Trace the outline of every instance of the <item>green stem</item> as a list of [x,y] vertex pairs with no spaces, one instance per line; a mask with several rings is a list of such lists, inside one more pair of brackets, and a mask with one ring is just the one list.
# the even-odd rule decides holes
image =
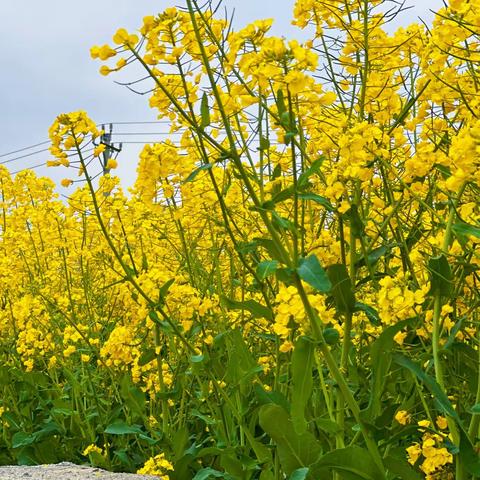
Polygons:
[[351,391],[344,376],[324,339],[319,323],[318,316],[311,305],[300,279],[297,277],[296,282],[296,286],[309,319],[313,334],[315,339],[318,343],[319,349],[323,356],[331,375],[336,382],[340,390],[347,405],[360,428],[367,448],[371,455],[373,460],[384,476],[386,476],[386,474],[381,455],[380,455],[376,441],[372,438],[367,427],[361,418],[360,413],[360,408]]

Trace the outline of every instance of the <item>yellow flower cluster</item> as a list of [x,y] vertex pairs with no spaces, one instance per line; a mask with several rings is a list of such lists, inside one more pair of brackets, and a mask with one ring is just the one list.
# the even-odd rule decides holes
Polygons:
[[84,456],[88,456],[90,453],[94,452],[100,454],[103,452],[101,448],[94,444],[90,444],[84,449],[83,454]]
[[62,165],[68,167],[70,163],[68,159],[68,152],[82,147],[82,143],[86,140],[91,138],[95,139],[101,135],[101,131],[99,131],[93,121],[87,115],[85,111],[80,111],[67,114],[59,115],[48,131],[52,144],[50,148],[50,152],[56,159],[49,162],[49,166],[57,166]]
[[[433,480],[438,477],[438,472],[444,472],[448,465],[453,464],[453,456],[444,445],[445,433],[438,434],[428,431],[423,434],[421,444],[416,443],[406,449],[409,463],[414,464],[420,461],[420,468],[425,474],[426,480]],[[438,428],[443,429],[447,429],[447,423],[445,417],[437,417],[437,424]],[[430,422],[426,420],[418,423],[422,427],[430,427]]]
[[143,467],[137,471],[138,474],[158,476],[165,480],[169,480],[168,472],[174,470],[173,465],[165,458],[165,454],[161,453],[153,457],[146,461]]
[[379,281],[380,287],[378,294],[378,299],[379,315],[382,322],[388,326],[402,320],[413,317],[417,315],[416,308],[424,302],[426,294],[429,288],[428,285],[414,290],[409,287],[407,278],[402,274],[398,274],[394,277],[386,276]]
[[[275,318],[275,322],[273,326],[273,331],[284,341],[279,350],[285,352],[290,351],[293,347],[292,341],[288,340],[293,338],[292,334],[304,334],[310,331],[309,324],[302,301],[298,294],[297,289],[293,286],[281,286],[276,297]],[[335,309],[328,309],[325,303],[325,297],[317,294],[308,294],[308,298],[311,304],[315,309],[319,317],[323,324],[327,325],[331,323],[335,323],[334,317],[335,313]]]

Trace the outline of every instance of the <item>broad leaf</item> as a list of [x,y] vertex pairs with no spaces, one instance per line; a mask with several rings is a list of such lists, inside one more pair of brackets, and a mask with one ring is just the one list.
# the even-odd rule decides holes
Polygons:
[[213,166],[212,162],[207,164],[204,164],[192,171],[184,181],[185,184],[193,181],[200,172],[208,170],[212,168]]
[[467,223],[463,222],[458,222],[460,223],[455,223],[452,227],[453,232],[459,236],[473,236],[477,238],[480,238],[480,227],[478,226],[471,225]]
[[388,455],[384,460],[385,467],[390,471],[388,472],[394,473],[399,479],[404,480],[422,480],[424,477],[408,463],[408,461],[403,457]]
[[428,388],[436,401],[445,414],[453,418],[461,426],[461,422],[457,412],[456,412],[447,396],[433,377],[424,372],[420,366],[401,354],[393,354],[393,361],[398,365],[409,370],[413,374]]
[[344,479],[353,480],[385,480],[384,476],[379,469],[372,458],[368,450],[357,446],[352,446],[341,449],[338,449],[328,453],[311,467],[313,478],[324,478],[321,471],[329,470],[333,470],[339,473]]
[[308,184],[308,179],[313,175],[319,172],[324,161],[326,157],[322,156],[316,160],[298,177],[297,186],[299,190],[304,189]]
[[265,306],[262,305],[254,300],[247,300],[242,302],[233,300],[225,296],[221,296],[222,304],[227,308],[231,310],[246,310],[253,314],[253,318],[265,318],[268,320],[273,320],[273,314],[271,310]]
[[331,290],[332,286],[330,279],[328,277],[326,272],[320,264],[316,256],[311,254],[309,257],[301,259],[299,263],[299,267],[297,268],[297,272],[300,278],[320,292],[323,293],[327,293]]
[[195,475],[192,480],[207,480],[211,478],[219,478],[229,480],[235,480],[235,477],[232,476],[227,473],[216,470],[209,467],[199,470]]
[[261,407],[259,414],[259,423],[263,430],[270,436],[277,446],[280,462],[284,471],[287,475],[291,475],[297,469],[310,466],[319,460],[322,449],[320,444],[316,438],[308,432],[306,432],[300,435],[296,433],[291,420],[284,409],[274,404],[269,404]]
[[352,286],[352,283],[345,265],[343,264],[336,264],[329,267],[327,271],[330,281],[332,285],[331,292],[334,299],[337,310],[339,313],[352,314],[355,308],[355,297]]
[[131,426],[121,420],[117,420],[109,425],[105,428],[104,433],[116,435],[133,434],[138,434],[142,433],[141,428],[137,425],[133,425]]
[[443,296],[449,296],[452,290],[453,283],[452,272],[446,256],[444,254],[430,258],[428,265],[428,269],[430,272],[430,281],[431,285],[430,294],[434,295],[438,293]]
[[307,201],[309,200],[319,204],[325,207],[328,211],[332,212],[335,210],[334,208],[328,199],[312,192],[309,192],[305,193],[299,193],[297,198]]
[[256,272],[259,278],[262,280],[274,274],[277,269],[280,263],[276,260],[267,260],[261,262],[257,265]]
[[295,470],[292,474],[291,474],[288,480],[305,480],[307,477],[309,472],[309,468],[306,467]]
[[465,467],[468,472],[476,477],[480,476],[480,461],[478,453],[475,450],[466,432],[462,428],[460,431],[460,443],[458,456],[460,461]]
[[306,337],[300,337],[295,344],[292,357],[292,381],[293,385],[291,410],[292,420],[296,433],[301,434],[307,430],[307,423],[305,417],[305,409],[311,395],[313,386],[313,379],[312,372],[314,361],[314,344]]
[[413,323],[413,318],[398,322],[394,325],[387,327],[373,343],[370,348],[370,364],[372,372],[371,386],[369,406],[364,413],[364,418],[371,421],[381,414],[381,403],[382,395],[390,368],[392,359],[392,351],[394,344],[394,336],[404,328]]
[[208,102],[208,97],[206,93],[207,92],[204,92],[202,97],[200,110],[201,112],[201,127],[204,128],[210,125],[210,114]]

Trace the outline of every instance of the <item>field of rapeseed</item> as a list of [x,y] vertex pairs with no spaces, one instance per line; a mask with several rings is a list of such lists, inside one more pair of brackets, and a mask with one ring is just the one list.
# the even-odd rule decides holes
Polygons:
[[139,158],[135,185],[127,195],[113,174],[118,161],[110,159],[100,179],[92,168],[106,149],[98,126],[82,111],[59,115],[50,129],[51,166],[64,170],[63,187],[81,178],[85,182],[64,202],[58,196],[51,181],[28,171],[11,176],[5,167],[0,170],[0,361],[0,463],[88,462],[106,469],[155,474],[170,480],[221,478],[231,480],[358,480],[470,479],[480,477],[480,276],[480,0],[454,0],[437,12],[432,25],[416,24],[394,31],[389,24],[401,10],[397,2],[386,0],[296,0],[292,21],[311,38],[304,42],[270,36],[271,20],[259,20],[236,32],[215,7],[185,0],[184,7],[145,17],[137,34],[119,28],[111,45],[93,46],[91,56],[102,61],[101,74],[141,67],[151,108],[170,121],[170,140],[145,146]]

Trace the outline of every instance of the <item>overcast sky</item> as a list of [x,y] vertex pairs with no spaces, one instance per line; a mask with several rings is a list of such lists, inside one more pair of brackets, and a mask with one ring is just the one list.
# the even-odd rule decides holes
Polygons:
[[[4,154],[48,139],[48,129],[57,114],[80,109],[86,110],[96,122],[131,122],[156,120],[155,113],[147,107],[147,97],[140,97],[113,83],[113,76],[103,77],[98,72],[101,63],[90,59],[89,48],[95,44],[111,43],[111,36],[120,26],[134,31],[140,26],[143,16],[158,12],[180,0],[82,0],[78,2],[61,0],[0,0],[0,15],[2,23],[0,42],[4,67],[0,79],[0,162],[40,150],[48,145],[10,155]],[[273,34],[289,37],[299,36],[298,30],[290,24],[294,0],[225,0],[224,4],[229,11],[236,9],[235,24],[240,27],[256,19],[274,17]],[[132,184],[134,167],[140,146],[136,144],[127,144],[119,157],[119,172],[126,185]],[[431,17],[430,9],[438,9],[442,4],[441,0],[416,0],[414,7],[397,20],[398,24],[407,24],[417,20],[419,16],[428,21]],[[156,132],[166,130],[163,125],[115,125],[114,133]],[[47,151],[8,163],[12,171],[41,163],[48,159]],[[38,168],[37,173],[52,176],[57,179],[71,176],[64,170]],[[154,136],[123,135],[115,138],[126,141],[152,141]]]

